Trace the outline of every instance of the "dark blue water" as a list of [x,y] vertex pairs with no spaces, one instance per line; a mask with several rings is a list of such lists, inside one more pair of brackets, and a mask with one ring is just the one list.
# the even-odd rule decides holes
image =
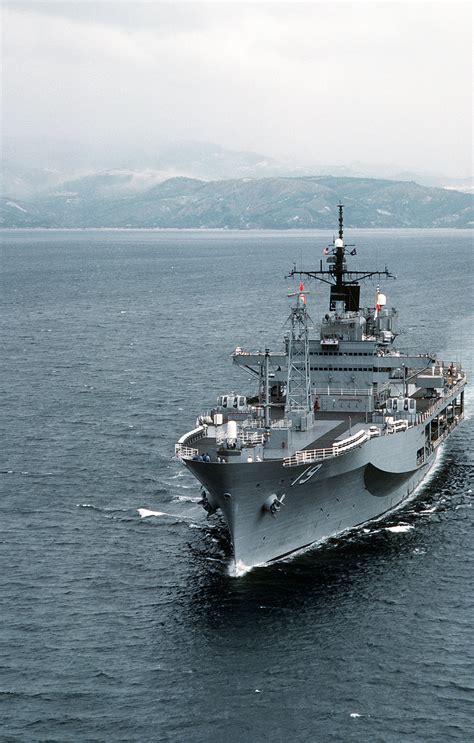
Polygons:
[[[286,273],[294,263],[314,266],[331,234],[313,233],[110,232],[2,232],[0,480],[0,740],[9,742],[66,741],[443,741],[472,739],[474,696],[474,651],[472,425],[469,419],[450,437],[435,475],[414,501],[392,519],[288,561],[233,578],[228,575],[228,547],[218,520],[207,521],[198,503],[199,487],[172,457],[174,441],[193,426],[197,413],[213,404],[219,391],[248,391],[248,381],[231,365],[229,355],[236,344],[256,349],[279,343],[288,309]],[[389,302],[398,306],[405,331],[398,346],[410,350],[436,350],[449,361],[461,357],[472,375],[471,235],[461,231],[357,231],[349,236],[359,247],[354,267],[388,266],[400,279],[382,285]],[[310,313],[316,320],[325,309],[325,290],[319,285],[310,296]],[[376,285],[368,282],[366,298],[372,305]],[[142,507],[165,515],[140,518]]]

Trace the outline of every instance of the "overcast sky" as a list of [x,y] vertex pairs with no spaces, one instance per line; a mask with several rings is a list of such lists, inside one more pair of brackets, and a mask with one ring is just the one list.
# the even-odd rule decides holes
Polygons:
[[471,4],[467,2],[322,2],[296,3],[90,2],[79,0],[72,2],[3,2],[3,64],[2,120],[5,142],[15,142],[22,151],[40,154],[54,141],[60,151],[133,153],[139,147],[152,149],[172,140],[203,140],[234,149],[252,150],[297,164],[380,163],[462,177],[469,175],[471,164]]

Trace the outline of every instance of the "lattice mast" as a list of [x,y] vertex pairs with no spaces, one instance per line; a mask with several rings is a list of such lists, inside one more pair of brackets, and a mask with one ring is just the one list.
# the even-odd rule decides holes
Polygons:
[[309,343],[309,322],[311,321],[306,308],[306,298],[302,282],[298,291],[288,296],[296,296],[296,303],[291,309],[289,320],[291,327],[288,344],[288,370],[286,404],[286,411],[311,411],[311,389]]

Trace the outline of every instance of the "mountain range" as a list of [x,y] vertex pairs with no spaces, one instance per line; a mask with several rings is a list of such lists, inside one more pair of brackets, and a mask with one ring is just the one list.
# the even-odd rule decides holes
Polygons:
[[216,228],[243,229],[334,228],[337,203],[341,200],[346,204],[347,225],[355,227],[468,227],[472,225],[472,193],[455,190],[452,180],[449,187],[441,188],[415,182],[416,179],[363,177],[363,172],[343,167],[331,167],[331,174],[312,175],[303,168],[291,168],[278,161],[256,153],[231,151],[214,145],[198,143],[182,143],[150,155],[149,165],[139,168],[125,167],[69,175],[60,169],[47,167],[32,168],[10,161],[3,162],[0,208],[0,226],[7,228],[35,227],[54,228]]

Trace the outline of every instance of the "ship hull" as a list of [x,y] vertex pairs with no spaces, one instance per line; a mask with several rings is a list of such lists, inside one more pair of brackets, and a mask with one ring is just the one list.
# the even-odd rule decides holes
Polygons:
[[[252,566],[270,561],[378,518],[402,505],[422,482],[432,467],[435,457],[434,450],[421,464],[416,462],[416,452],[423,443],[422,432],[413,429],[392,436],[375,439],[354,451],[327,461],[294,467],[284,467],[281,460],[231,466],[193,462],[187,464],[206,488],[210,505],[222,510],[229,529],[236,563]],[[268,506],[275,497],[282,503],[277,513],[272,514]]]

